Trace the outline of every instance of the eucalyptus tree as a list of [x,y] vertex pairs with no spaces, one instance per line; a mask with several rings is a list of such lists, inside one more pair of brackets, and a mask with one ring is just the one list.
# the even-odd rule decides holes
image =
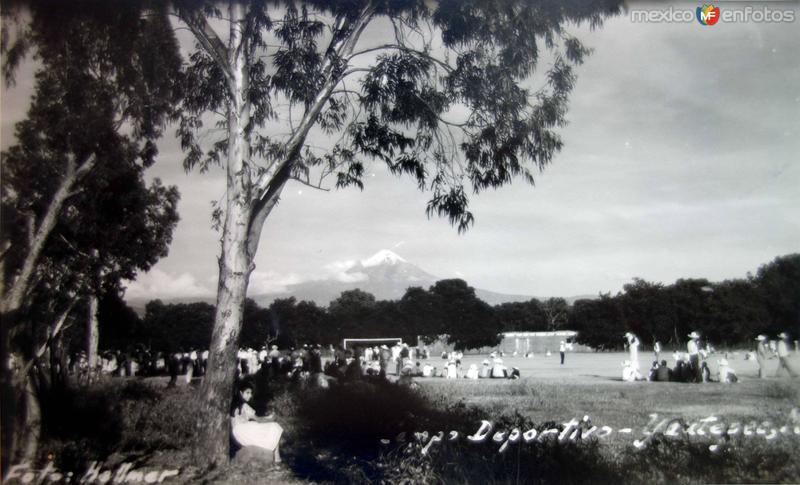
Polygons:
[[165,14],[143,16],[140,6],[133,3],[115,5],[94,1],[81,1],[63,5],[41,2],[9,6],[3,12],[3,73],[6,83],[13,83],[17,66],[30,54],[35,66],[34,93],[26,118],[15,126],[15,144],[2,154],[2,233],[0,243],[0,313],[2,317],[2,361],[11,353],[22,360],[21,370],[13,375],[4,368],[2,384],[14,389],[19,420],[11,431],[4,425],[3,460],[19,451],[18,459],[31,459],[35,453],[39,430],[35,364],[64,327],[77,299],[96,296],[105,289],[118,290],[119,278],[132,278],[138,270],[149,268],[167,249],[176,219],[177,190],[156,182],[146,187],[143,171],[153,163],[157,152],[155,143],[174,108],[180,61],[175,35]]
[[4,176],[10,173],[12,164],[37,162],[42,170],[28,170],[26,190],[19,181],[3,184],[3,205],[14,213],[24,228],[23,238],[13,249],[9,238],[3,237],[1,257],[0,312],[6,319],[22,308],[36,280],[36,270],[41,255],[69,200],[84,189],[82,184],[95,171],[101,158],[112,159],[122,150],[133,151],[142,167],[151,166],[157,153],[155,142],[161,134],[176,101],[176,86],[180,65],[177,42],[166,15],[142,16],[141,6],[131,1],[112,6],[99,1],[80,1],[67,4],[40,2],[10,6],[3,13],[3,74],[7,84],[13,84],[16,67],[31,53],[37,68],[35,76],[36,90],[27,119],[16,127],[17,145],[3,154]]
[[[575,83],[574,67],[589,51],[566,30],[584,22],[596,28],[605,17],[619,12],[620,2],[493,0],[467,1],[382,0],[234,1],[202,4],[186,1],[173,2],[177,18],[192,33],[196,48],[190,54],[180,133],[187,169],[223,164],[226,175],[226,194],[215,212],[222,230],[217,309],[208,370],[203,390],[206,404],[201,441],[205,457],[212,463],[224,458],[227,444],[224,421],[234,374],[234,362],[248,282],[264,224],[290,180],[319,188],[363,186],[366,163],[383,163],[395,175],[408,175],[429,198],[426,215],[445,217],[462,232],[474,223],[467,195],[502,186],[517,178],[533,183],[535,173],[550,163],[563,144],[556,131],[565,121],[568,96]],[[215,115],[217,138],[203,126]],[[541,59],[548,67],[536,69]]]

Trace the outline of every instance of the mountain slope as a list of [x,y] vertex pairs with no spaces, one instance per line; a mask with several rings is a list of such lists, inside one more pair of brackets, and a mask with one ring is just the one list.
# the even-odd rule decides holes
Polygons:
[[[329,302],[339,297],[343,291],[359,289],[372,294],[379,300],[396,300],[401,298],[409,287],[420,287],[427,289],[441,279],[427,272],[391,251],[384,249],[368,258],[355,263],[345,271],[347,282],[331,279],[308,281],[287,286],[286,291],[278,293],[254,294],[248,296],[261,306],[267,308],[275,299],[293,297],[300,301],[313,301],[321,306],[327,306]],[[529,301],[534,296],[507,294],[476,288],[476,295],[491,306],[507,302]],[[211,295],[207,298],[181,299],[164,303],[184,303],[190,301],[207,301],[213,304],[215,299]],[[138,312],[144,308],[146,301],[130,300],[129,304]],[[571,304],[578,299],[593,299],[597,296],[579,296],[565,299]],[[536,297],[541,301],[547,298]]]

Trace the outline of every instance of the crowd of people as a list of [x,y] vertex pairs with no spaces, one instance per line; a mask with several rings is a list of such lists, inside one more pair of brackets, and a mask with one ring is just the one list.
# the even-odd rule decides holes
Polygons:
[[[278,450],[282,429],[271,415],[257,416],[250,404],[253,394],[253,382],[260,382],[258,376],[325,388],[336,383],[365,378],[386,378],[390,373],[402,381],[417,377],[452,379],[520,379],[520,368],[505,365],[502,351],[491,352],[481,363],[463,364],[464,354],[459,351],[443,351],[439,364],[425,346],[413,347],[398,341],[390,347],[385,344],[371,346],[359,345],[349,348],[307,344],[297,348],[279,349],[277,345],[264,346],[259,350],[248,348],[240,349],[237,355],[236,378],[237,388],[231,404],[232,448],[251,447],[267,450],[273,461],[281,461]],[[50,360],[77,376],[103,374],[113,376],[169,376],[168,386],[175,386],[179,382],[199,381],[205,375],[209,356],[208,350],[190,349],[183,352],[152,352],[143,346],[134,346],[124,351],[105,351],[98,356],[96,365],[92,369],[84,351]],[[686,351],[673,351],[671,367],[661,356],[662,347],[659,341],[652,346],[655,359],[645,375],[639,365],[641,340],[630,331],[623,335],[629,357],[622,363],[622,380],[629,382],[641,381],[666,382],[710,382],[735,383],[740,379],[725,355],[716,360],[716,371],[712,372],[709,361],[717,351],[695,331],[687,335]],[[797,377],[800,373],[791,358],[792,346],[789,334],[782,332],[772,341],[765,334],[755,337],[755,350],[746,354],[744,359],[757,361],[759,378],[767,377],[767,360],[778,358],[778,375]],[[562,341],[559,349],[561,365],[570,346]],[[798,343],[794,340],[794,351],[799,352]],[[529,352],[525,358],[534,358]]]
[[[737,374],[728,361],[727,354],[717,361],[717,371],[713,373],[708,363],[711,355],[717,352],[708,342],[703,343],[698,332],[694,331],[689,334],[685,352],[677,351],[673,352],[673,366],[669,367],[666,360],[660,360],[661,342],[655,342],[653,348],[655,359],[646,376],[642,375],[639,366],[639,350],[640,342],[637,336],[629,332],[623,334],[630,357],[622,363],[622,381],[632,382],[643,380],[659,382],[709,382],[736,383],[739,379]],[[772,354],[779,359],[777,375],[787,375],[795,378],[800,374],[790,361],[790,336],[785,332],[778,334],[778,340],[772,342]],[[766,362],[769,357],[769,341],[767,335],[758,335],[756,339],[757,347],[753,355],[759,366],[758,375],[761,379],[766,377]],[[794,344],[797,353],[797,340]],[[749,352],[745,359],[751,358]]]
[[[277,462],[280,458],[278,450],[282,429],[271,414],[260,418],[248,404],[252,396],[252,387],[247,378],[250,373],[263,372],[270,376],[327,387],[331,382],[346,381],[367,377],[384,378],[392,371],[400,380],[418,377],[438,377],[446,379],[518,379],[522,376],[518,368],[505,366],[500,352],[493,352],[479,365],[462,366],[463,352],[442,352],[442,367],[434,366],[427,348],[414,348],[402,343],[397,343],[391,347],[385,345],[327,349],[328,359],[323,359],[323,348],[318,345],[306,345],[301,348],[281,351],[275,346],[268,350],[243,349],[239,354],[237,372],[239,387],[231,408],[233,448],[251,446],[265,450]],[[623,336],[630,357],[623,362],[622,379],[629,382],[644,380],[656,382],[709,382],[736,383],[739,377],[728,361],[727,355],[717,360],[717,370],[713,374],[707,362],[716,351],[707,341],[703,342],[699,333],[694,331],[689,334],[685,352],[677,351],[673,353],[674,364],[669,367],[666,360],[659,360],[662,350],[660,342],[653,344],[655,359],[646,377],[640,372],[639,361],[640,339],[630,331]],[[794,376],[798,375],[789,360],[789,335],[782,332],[773,350],[779,361],[779,370]],[[767,358],[767,336],[760,335],[755,339],[758,345],[755,354],[759,364],[759,377],[765,377],[764,362]],[[566,349],[563,344],[559,349],[562,365]]]
[[441,366],[435,364],[426,347],[411,347],[407,344],[398,343],[390,347],[384,345],[372,347],[358,347],[346,350],[341,349],[334,354],[334,359],[326,368],[325,372],[333,377],[364,376],[385,376],[392,371],[397,377],[426,377],[452,379],[466,379],[499,378],[518,379],[521,373],[517,367],[509,368],[505,366],[501,357],[496,351],[483,361],[481,366],[474,364],[468,366],[462,365],[464,355],[461,351],[441,352]]

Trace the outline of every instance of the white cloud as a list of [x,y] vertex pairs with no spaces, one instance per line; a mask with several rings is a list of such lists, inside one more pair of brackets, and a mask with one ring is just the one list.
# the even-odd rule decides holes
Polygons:
[[366,281],[369,276],[361,272],[353,272],[351,273],[340,273],[333,275],[332,279],[342,282],[348,283],[352,283]]
[[126,296],[130,298],[153,299],[161,299],[195,297],[208,297],[214,294],[211,288],[197,281],[193,275],[186,273],[175,275],[158,269],[154,269],[147,273],[139,275],[138,279],[127,284]]
[[341,261],[335,261],[327,264],[323,267],[324,273],[320,279],[335,280],[340,282],[351,283],[364,281],[368,279],[368,276],[362,272],[356,271],[350,271],[357,265],[356,261],[350,260],[345,260]]
[[335,261],[328,263],[324,265],[323,269],[327,272],[334,274],[347,271],[356,265],[356,261],[352,260],[344,260],[342,261]]
[[254,271],[251,275],[248,289],[248,293],[252,295],[258,295],[268,293],[282,293],[288,291],[288,286],[302,282],[304,278],[294,273],[285,274],[285,275],[272,271]]

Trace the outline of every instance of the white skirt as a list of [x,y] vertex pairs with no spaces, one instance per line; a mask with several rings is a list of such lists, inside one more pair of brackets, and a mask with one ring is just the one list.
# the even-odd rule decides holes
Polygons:
[[271,450],[275,450],[278,446],[281,435],[283,430],[279,424],[275,422],[262,423],[254,421],[249,421],[242,423],[234,424],[232,431],[233,436],[237,443],[243,447],[248,446],[255,446]]

